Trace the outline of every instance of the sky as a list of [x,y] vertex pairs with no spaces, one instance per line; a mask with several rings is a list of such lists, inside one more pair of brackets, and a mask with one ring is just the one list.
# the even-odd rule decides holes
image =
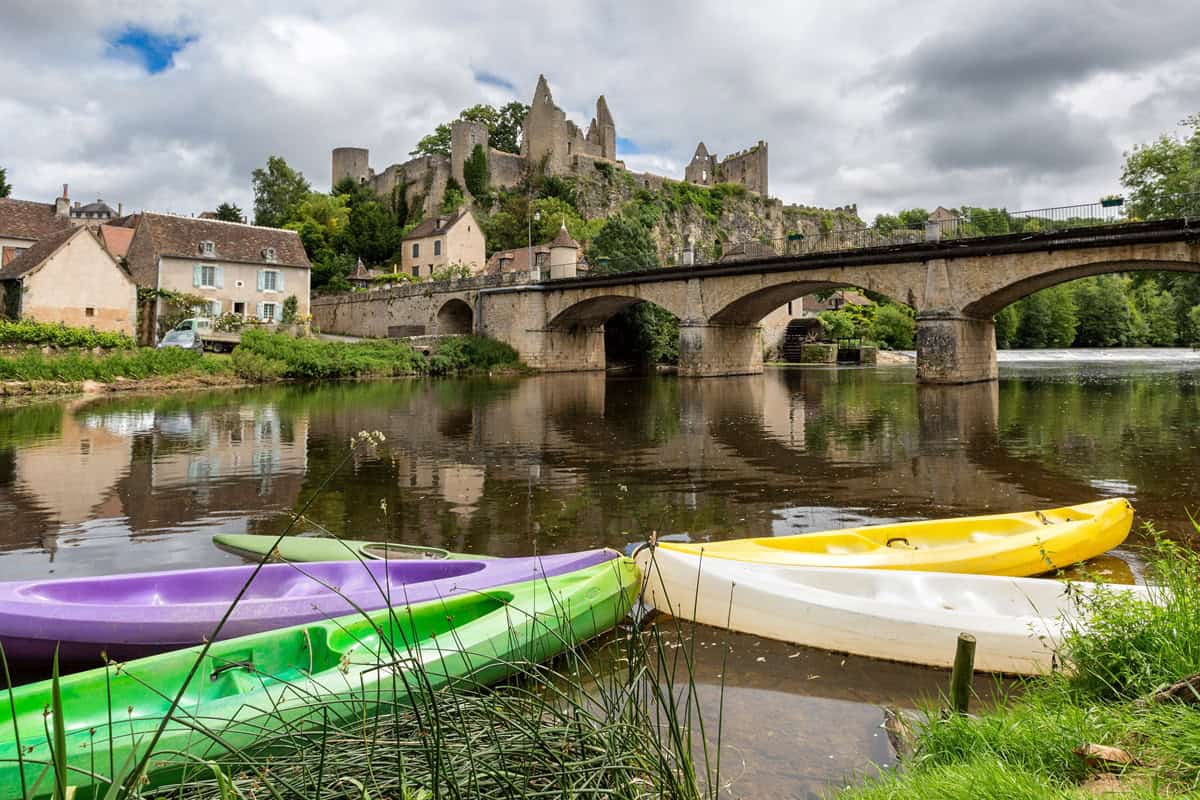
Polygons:
[[787,202],[832,207],[855,203],[864,219],[900,208],[973,205],[1026,209],[1091,202],[1119,189],[1123,154],[1136,144],[1179,131],[1178,122],[1200,109],[1200,2],[978,0],[970,4],[678,1],[586,3],[513,0],[500,4],[443,0],[437,3],[184,0],[97,2],[6,0],[0,8],[0,159],[17,198],[48,201],[69,182],[73,200],[122,202],[125,208],[195,214],[227,201],[251,210],[250,170],[281,154],[320,190],[328,190],[332,147],[368,147],[375,170],[405,160],[419,138],[473,103],[529,102],[539,72],[546,74],[557,102],[582,127],[591,119],[597,94],[605,93],[620,135],[618,154],[630,168],[680,178],[699,140],[720,156],[767,140],[771,194]]

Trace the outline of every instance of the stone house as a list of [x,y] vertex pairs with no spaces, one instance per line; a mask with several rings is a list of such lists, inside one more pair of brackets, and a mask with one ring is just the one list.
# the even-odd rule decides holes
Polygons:
[[[196,295],[205,299],[207,305],[198,312],[213,317],[227,313],[267,321],[280,321],[286,298],[293,296],[297,299],[297,315],[309,315],[311,265],[297,232],[230,222],[144,212],[122,221],[134,230],[125,259],[137,286]],[[164,308],[161,297],[147,308],[142,331],[142,340],[152,339],[157,328],[157,318]]]
[[7,266],[23,251],[31,247],[38,241],[52,234],[68,229],[71,225],[69,217],[69,199],[65,197],[48,204],[0,197],[0,268]]
[[494,252],[488,260],[485,272],[489,275],[532,272],[554,279],[572,277],[588,272],[588,265],[579,245],[566,230],[565,224],[551,243]]
[[104,246],[96,234],[89,227],[68,227],[43,238],[20,254],[0,270],[0,285],[4,290],[4,309],[6,316],[15,319],[23,318],[135,335],[138,289],[130,275]]
[[437,268],[459,262],[469,267],[474,275],[483,271],[486,264],[484,236],[472,213],[465,207],[449,215],[435,216],[420,223],[402,239],[401,256],[401,270],[415,277],[427,279]]

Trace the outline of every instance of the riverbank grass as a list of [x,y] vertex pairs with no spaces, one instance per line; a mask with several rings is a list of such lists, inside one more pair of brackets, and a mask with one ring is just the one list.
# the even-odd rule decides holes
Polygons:
[[[1160,538],[1149,558],[1152,602],[1134,601],[1103,593],[1081,610],[1092,620],[1088,626],[1075,621],[1060,652],[1066,671],[1024,681],[1016,693],[979,712],[979,717],[950,715],[930,707],[919,727],[915,751],[904,769],[842,793],[841,800],[881,800],[885,798],[1079,798],[1095,796],[1100,785],[1129,797],[1194,797],[1200,790],[1200,693],[1184,689],[1168,699],[1162,689],[1200,672],[1200,553]],[[1075,751],[1088,743],[1121,749],[1133,759],[1129,764],[1089,762]]]

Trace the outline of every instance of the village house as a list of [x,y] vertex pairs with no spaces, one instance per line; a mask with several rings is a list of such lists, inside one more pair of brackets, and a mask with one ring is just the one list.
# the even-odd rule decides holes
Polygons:
[[0,287],[4,291],[4,315],[13,319],[29,319],[134,335],[136,323],[137,288],[132,278],[102,243],[98,235],[89,227],[68,227],[44,237],[18,255],[0,269]]
[[464,207],[451,214],[432,217],[420,223],[402,239],[401,268],[405,272],[419,278],[429,277],[437,268],[452,264],[461,264],[466,266],[474,273],[482,272],[486,264],[484,236],[471,212]]
[[70,227],[69,210],[69,199],[64,196],[53,203],[41,203],[0,197],[0,269],[8,265],[23,251],[31,247],[39,240]]
[[[201,313],[215,317],[228,313],[261,321],[280,322],[286,298],[295,296],[298,316],[309,315],[311,265],[297,232],[237,223],[144,212],[121,221],[134,231],[126,256],[128,268],[138,286],[200,296],[207,302]],[[153,337],[163,302],[160,297],[147,311],[141,338],[145,340]]]
[[534,272],[539,277],[561,278],[574,277],[589,270],[579,244],[568,233],[564,224],[551,243],[494,252],[488,260],[485,272],[489,275]]

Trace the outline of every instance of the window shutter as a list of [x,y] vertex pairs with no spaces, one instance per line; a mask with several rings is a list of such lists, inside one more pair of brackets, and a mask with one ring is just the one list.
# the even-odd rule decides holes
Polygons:
[[214,268],[215,276],[215,288],[222,289],[224,285],[223,280],[223,267],[219,266]]
[[264,303],[258,302],[256,310],[256,318],[260,320],[264,319]]
[[276,271],[276,289],[280,292],[284,292],[284,275],[282,271]]
[[[211,300],[213,316],[218,318],[222,312],[222,302],[219,300]],[[218,285],[220,285],[220,280],[218,277]]]
[[261,293],[264,289],[264,270],[261,269],[257,271],[257,290]]
[[202,266],[198,264],[193,267],[193,287],[200,287],[202,280]]

